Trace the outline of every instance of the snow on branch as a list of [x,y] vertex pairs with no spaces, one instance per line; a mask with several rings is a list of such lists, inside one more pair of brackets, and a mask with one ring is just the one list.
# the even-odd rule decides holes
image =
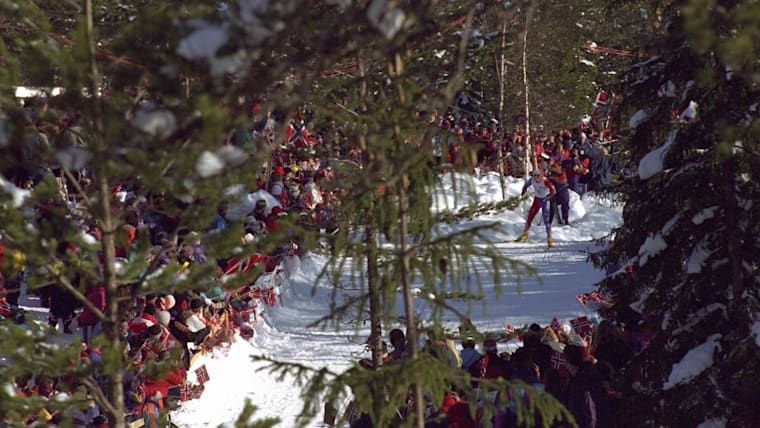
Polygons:
[[727,309],[725,305],[720,303],[712,303],[695,311],[684,324],[673,330],[672,335],[675,336],[685,332],[690,332],[693,327],[706,318],[709,314],[718,310],[722,311],[724,317],[727,317]]
[[644,266],[647,262],[649,258],[655,256],[667,248],[667,244],[662,234],[658,232],[657,234],[649,236],[639,250],[639,254],[640,266]]
[[31,192],[28,190],[19,188],[11,182],[0,176],[0,189],[9,194],[10,194],[13,200],[13,208],[19,208],[23,204],[25,199],[31,195]]
[[647,119],[649,115],[646,111],[642,109],[643,110],[639,110],[634,114],[633,114],[629,120],[629,127],[631,128],[635,128],[645,120]]
[[673,365],[671,372],[668,379],[663,385],[663,390],[669,390],[678,385],[688,382],[696,377],[713,365],[713,356],[715,351],[721,349],[720,344],[718,341],[722,336],[718,333],[708,337],[706,342],[692,349],[685,355],[681,361]]
[[751,330],[752,333],[755,337],[755,342],[758,347],[760,347],[760,320],[758,320],[752,325]]
[[661,172],[664,168],[664,160],[669,150],[675,141],[677,131],[673,130],[664,144],[660,147],[650,152],[642,158],[639,164],[638,173],[640,179],[646,180]]
[[692,218],[692,222],[696,225],[700,225],[705,221],[714,218],[717,211],[719,207],[717,206],[712,206],[702,210],[696,214]]
[[707,259],[714,253],[708,249],[709,239],[706,235],[703,240],[698,243],[693,249],[689,257],[687,264],[687,274],[699,274],[707,261]]

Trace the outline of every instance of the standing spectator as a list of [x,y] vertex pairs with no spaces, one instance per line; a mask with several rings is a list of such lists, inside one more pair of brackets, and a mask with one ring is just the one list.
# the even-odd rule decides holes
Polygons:
[[217,209],[217,214],[212,221],[212,222],[208,229],[209,231],[222,230],[226,230],[228,227],[228,220],[226,219],[227,209],[227,205],[221,202]]
[[563,165],[568,178],[568,182],[569,188],[578,194],[582,197],[585,192],[585,183],[589,175],[588,164],[588,158],[582,160],[580,156],[580,149],[573,147],[570,152],[570,158]]
[[559,221],[559,225],[569,225],[569,202],[570,198],[568,180],[567,175],[559,160],[552,158],[549,165],[549,177],[555,188],[556,192],[555,197],[550,199],[550,208],[549,223],[552,223],[555,213],[561,209],[561,214]]
[[591,176],[591,188],[594,190],[602,190],[611,185],[612,181],[612,174],[613,164],[606,148],[602,147],[603,148],[594,148],[589,152]]
[[598,361],[598,364],[608,364],[616,371],[621,370],[631,358],[633,354],[632,346],[625,336],[621,329],[608,320],[603,320],[596,328],[594,332],[591,348],[591,352]]
[[[83,311],[78,318],[78,323],[83,342],[87,343],[92,337],[100,332],[100,319],[86,304]],[[106,297],[105,288],[101,285],[91,286],[86,296],[88,301],[93,304],[93,306],[102,312],[105,311],[106,301]]]
[[470,368],[471,375],[476,378],[489,379],[495,379],[499,378],[506,379],[511,378],[512,372],[509,361],[501,357],[498,353],[497,342],[493,339],[489,339],[484,340],[483,345],[484,355],[474,364]]
[[[75,315],[75,312],[81,305],[71,293],[60,286],[54,284],[44,287],[40,291],[40,299],[42,305],[49,308],[48,321],[51,328],[56,329],[59,322],[62,324],[64,334],[72,334],[71,325]],[[79,279],[75,279],[72,283],[76,284]]]
[[564,351],[566,365],[570,378],[568,382],[566,398],[566,406],[575,418],[579,428],[600,428],[611,427],[611,406],[604,386],[602,377],[592,363],[584,358],[584,351],[582,347],[575,345],[568,345]]
[[541,375],[539,367],[533,360],[531,352],[527,349],[523,347],[516,350],[511,358],[512,368],[511,380],[519,380],[527,384],[537,388],[543,389],[543,384],[541,381]]
[[538,365],[539,370],[541,374],[547,373],[551,364],[552,347],[542,342],[543,330],[538,324],[532,324],[526,333],[523,337],[523,348],[530,352],[531,358],[534,363]]
[[276,172],[271,175],[270,181],[269,192],[279,201],[282,206],[287,207],[290,205],[290,202],[287,188],[283,181],[284,169],[283,167],[279,167],[275,168]]
[[406,350],[406,339],[404,333],[399,329],[394,329],[390,331],[389,336],[390,342],[394,349],[390,354],[390,362],[399,362],[403,360],[407,357]]
[[471,337],[467,337],[462,343],[462,348],[463,348],[460,352],[460,356],[462,360],[462,368],[469,371],[472,365],[474,364],[482,358],[482,354],[479,353],[475,348],[475,340]]

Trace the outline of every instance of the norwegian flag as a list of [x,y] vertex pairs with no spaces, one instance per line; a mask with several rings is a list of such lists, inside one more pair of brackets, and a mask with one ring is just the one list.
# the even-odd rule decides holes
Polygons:
[[511,335],[519,340],[522,340],[521,333],[520,329],[518,329],[513,326],[508,322],[506,322],[505,325],[505,330],[507,334],[507,335]]
[[556,317],[553,317],[553,318],[549,326],[555,334],[559,336],[561,334],[562,330],[562,326]]
[[5,298],[0,298],[0,316],[6,317],[10,316],[11,312],[11,308],[9,304],[7,303]]
[[577,299],[581,305],[586,306],[587,304],[587,297],[585,293],[581,294],[578,294],[576,297]]
[[507,333],[514,333],[515,331],[514,327],[509,323],[507,321],[505,324],[505,329]]
[[247,257],[242,258],[233,257],[226,263],[224,271],[224,276],[228,276],[236,274],[240,272],[246,272],[252,269],[257,264],[267,262],[267,256],[255,253]]
[[180,388],[180,401],[187,401],[200,398],[206,387],[202,384],[197,385],[193,384],[185,383]]
[[206,383],[210,378],[206,367],[205,364],[198,368],[194,371],[197,377],[198,382],[202,385]]
[[565,363],[564,354],[555,350],[552,350],[550,362],[552,368],[559,370],[565,369]]
[[609,306],[611,303],[603,296],[597,291],[592,291],[594,292],[590,292],[579,294],[576,297],[580,304],[584,306],[591,304],[598,306]]
[[591,322],[587,316],[581,316],[575,319],[569,321],[572,327],[574,332],[584,340],[587,344],[591,342],[593,328]]

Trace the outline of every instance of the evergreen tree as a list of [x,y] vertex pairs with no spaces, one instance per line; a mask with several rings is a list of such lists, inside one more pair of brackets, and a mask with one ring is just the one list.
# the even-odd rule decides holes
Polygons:
[[593,259],[612,273],[599,286],[616,303],[605,314],[632,331],[641,331],[650,337],[625,370],[625,398],[619,407],[618,426],[750,426],[760,417],[755,401],[759,391],[756,379],[760,366],[758,332],[758,254],[760,223],[755,203],[760,197],[757,174],[760,169],[760,120],[758,110],[760,95],[757,58],[760,11],[757,1],[737,2],[672,1],[655,3],[651,11],[655,39],[646,49],[650,57],[627,70],[624,93],[632,133],[628,143],[638,175],[620,185],[624,206],[623,225],[614,231],[610,247]]

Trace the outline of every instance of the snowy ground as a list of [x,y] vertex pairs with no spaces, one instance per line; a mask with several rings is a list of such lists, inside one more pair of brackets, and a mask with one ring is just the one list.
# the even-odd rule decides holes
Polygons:
[[[265,371],[256,371],[265,364],[251,361],[250,355],[266,355],[276,359],[305,364],[316,368],[326,367],[339,372],[362,355],[363,348],[360,344],[369,334],[367,329],[348,327],[341,331],[313,329],[305,327],[328,312],[329,290],[326,285],[320,285],[312,297],[310,291],[324,260],[317,255],[309,255],[302,262],[301,269],[292,281],[292,289],[285,292],[285,307],[274,307],[267,315],[267,322],[258,324],[255,337],[249,342],[239,340],[225,353],[219,352],[198,362],[207,366],[210,377],[202,398],[184,403],[182,408],[172,414],[173,422],[181,427],[215,427],[221,425],[232,426],[247,398],[260,409],[254,417],[278,417],[282,419],[281,427],[293,427],[302,403],[299,397],[300,388],[290,379],[278,381]],[[554,249],[546,251],[544,226],[534,226],[531,230],[531,243],[517,244],[512,242],[522,231],[530,200],[524,201],[518,210],[477,218],[471,222],[499,221],[500,228],[493,238],[506,256],[534,265],[541,278],[522,278],[520,293],[513,281],[507,280],[499,297],[493,280],[484,282],[485,299],[469,308],[473,322],[482,331],[501,331],[506,321],[515,326],[536,322],[546,325],[554,316],[564,322],[586,312],[574,296],[592,290],[592,285],[604,275],[586,262],[584,251],[594,246],[592,241],[609,233],[610,229],[621,222],[621,209],[608,200],[586,195],[582,201],[572,193],[571,226],[553,227]],[[475,201],[487,202],[500,200],[499,182],[494,175],[479,178],[457,175],[457,192],[452,189],[452,180],[443,180],[434,209],[453,208]],[[508,196],[520,195],[522,180],[509,179]],[[424,319],[426,309],[421,305],[416,309]],[[308,426],[317,427],[322,425],[319,418]],[[466,303],[459,303],[459,309],[468,310]],[[452,317],[451,326],[456,327],[456,322]]]

